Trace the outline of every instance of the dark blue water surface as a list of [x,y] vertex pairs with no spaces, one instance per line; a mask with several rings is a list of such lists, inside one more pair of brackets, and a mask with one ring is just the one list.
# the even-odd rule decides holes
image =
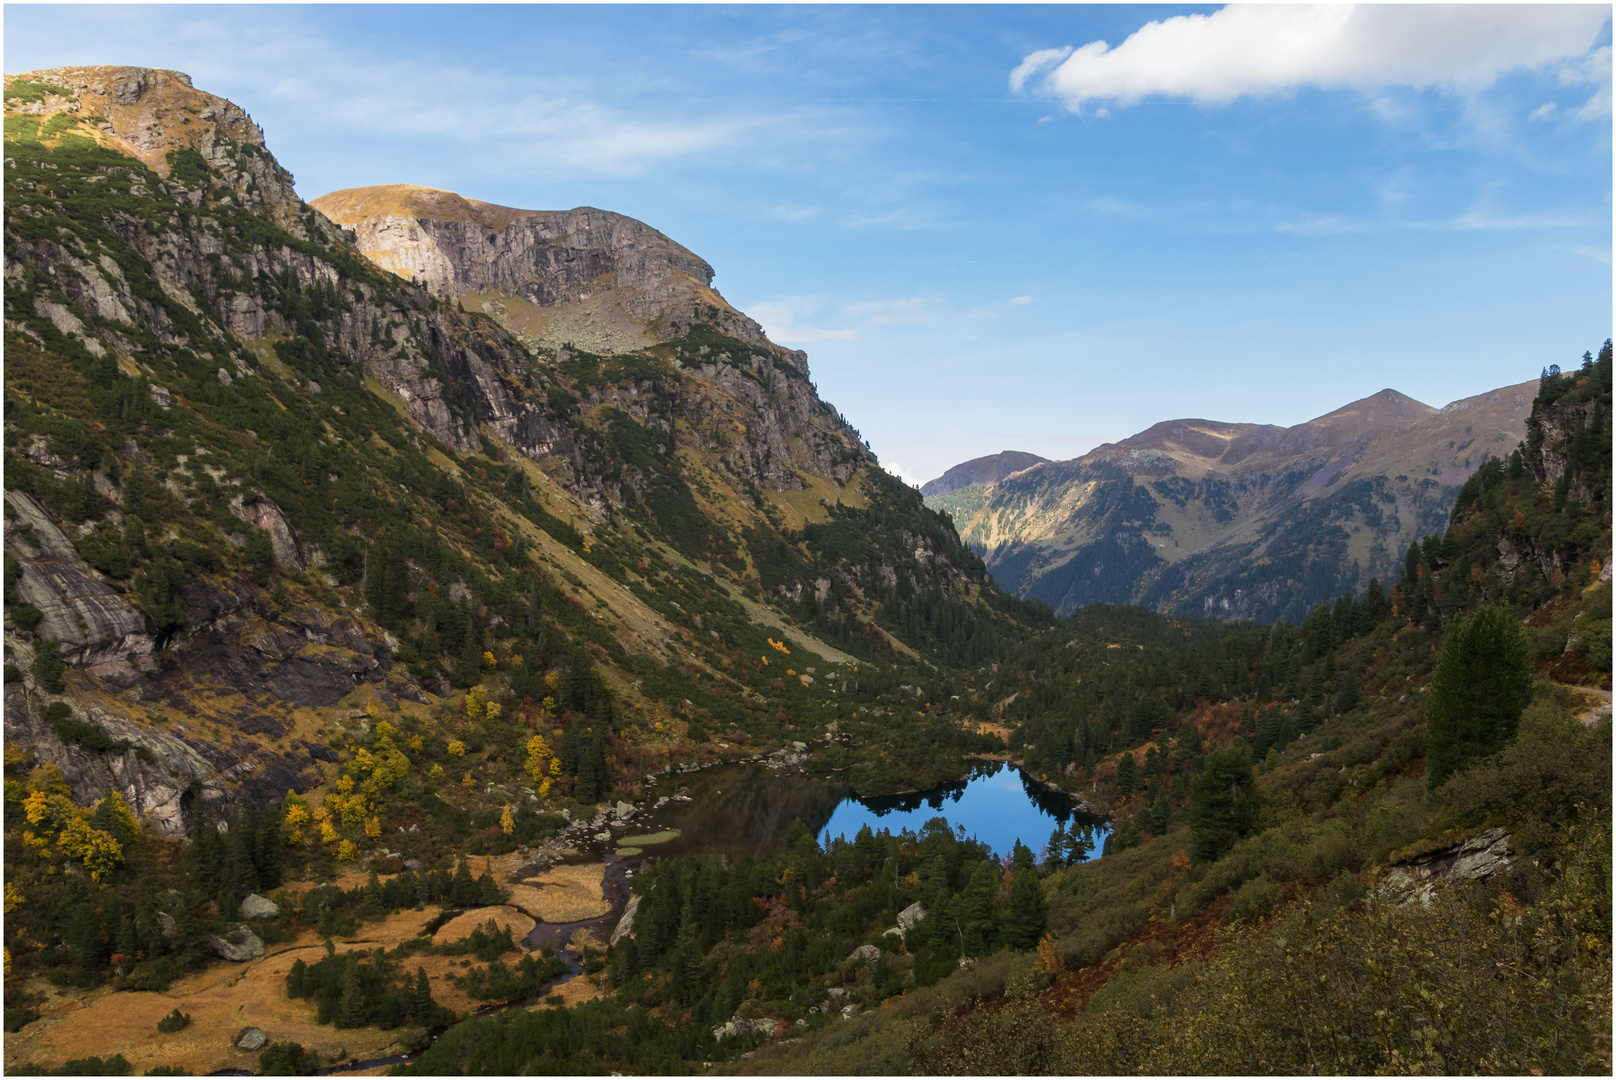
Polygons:
[[847,798],[839,804],[817,836],[822,844],[841,836],[851,841],[863,826],[896,834],[905,829],[918,833],[927,822],[941,815],[962,838],[974,838],[988,845],[997,856],[1008,854],[1018,839],[1038,856],[1057,825],[1066,824],[1067,830],[1082,829],[1092,840],[1095,854],[1102,848],[1107,830],[1103,822],[1074,810],[1070,797],[1050,790],[1003,761],[980,764],[968,779],[923,793],[867,799]]

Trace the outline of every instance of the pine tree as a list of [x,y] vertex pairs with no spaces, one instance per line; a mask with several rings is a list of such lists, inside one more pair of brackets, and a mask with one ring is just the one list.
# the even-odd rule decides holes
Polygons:
[[1197,861],[1210,862],[1221,856],[1249,831],[1257,817],[1258,797],[1249,762],[1243,749],[1236,745],[1215,750],[1207,755],[1204,768],[1194,781],[1188,815],[1192,833],[1192,855]]
[[364,1022],[364,1002],[360,984],[357,957],[355,952],[351,951],[344,956],[340,996],[338,1002],[337,1027],[348,1028],[361,1026]]
[[430,982],[423,966],[418,966],[415,981],[413,1001],[413,1006],[415,1019],[422,1022],[430,1022],[436,1010],[431,991]]
[[967,954],[975,956],[983,955],[992,949],[998,939],[996,911],[1000,872],[996,863],[984,859],[974,870],[964,893],[961,912],[963,927],[964,947]]
[[1427,784],[1432,791],[1471,761],[1497,752],[1513,738],[1521,715],[1534,693],[1528,639],[1511,611],[1503,606],[1483,606],[1468,616],[1459,616],[1449,633],[1425,700],[1427,727]]
[[1029,866],[1017,866],[1013,874],[1008,908],[1004,921],[1004,942],[1012,948],[1025,951],[1035,948],[1047,925],[1048,905],[1041,882],[1035,869]]
[[1137,766],[1132,753],[1124,753],[1119,758],[1116,775],[1118,798],[1124,798],[1133,793],[1137,784]]

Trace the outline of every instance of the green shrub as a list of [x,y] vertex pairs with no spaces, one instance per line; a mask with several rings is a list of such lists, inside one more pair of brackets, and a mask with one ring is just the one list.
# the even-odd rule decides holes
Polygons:
[[1248,881],[1236,894],[1226,916],[1227,921],[1257,920],[1261,918],[1278,906],[1283,900],[1283,889],[1278,883],[1271,880],[1265,874]]
[[259,1053],[258,1066],[263,1075],[314,1075],[319,1066],[319,1054],[294,1041],[271,1042]]
[[34,605],[24,602],[19,602],[9,606],[13,624],[20,630],[29,633],[33,633],[43,620],[43,612]]
[[191,1014],[183,1013],[177,1006],[168,1016],[161,1019],[157,1023],[157,1031],[164,1033],[173,1033],[182,1030],[190,1024],[192,1020]]

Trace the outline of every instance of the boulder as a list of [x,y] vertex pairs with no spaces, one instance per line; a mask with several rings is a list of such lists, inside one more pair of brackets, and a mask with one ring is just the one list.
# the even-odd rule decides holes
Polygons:
[[752,1019],[736,1016],[724,1024],[716,1026],[711,1029],[714,1039],[721,1040],[727,1037],[755,1034],[762,1034],[772,1037],[779,1031],[779,1024],[776,1019],[767,1017]]
[[626,822],[634,815],[635,809],[633,805],[624,801],[618,801],[616,804],[616,814],[618,819]]
[[880,948],[870,943],[858,947],[849,955],[849,959],[864,963],[870,963],[877,959],[880,954]]
[[280,914],[279,906],[266,898],[253,893],[240,903],[240,913],[243,918],[252,919],[273,918]]
[[927,917],[928,913],[921,903],[917,901],[904,909],[897,916],[899,926],[905,933]]
[[248,1027],[238,1034],[233,1044],[240,1049],[251,1051],[261,1050],[269,1041],[265,1033],[257,1027]]
[[172,916],[164,912],[158,911],[155,916],[162,936],[168,939],[174,938],[177,932],[177,924]]
[[263,955],[265,950],[263,941],[244,924],[239,924],[227,936],[207,935],[203,940],[203,945],[208,951],[221,958],[235,962],[244,962]]

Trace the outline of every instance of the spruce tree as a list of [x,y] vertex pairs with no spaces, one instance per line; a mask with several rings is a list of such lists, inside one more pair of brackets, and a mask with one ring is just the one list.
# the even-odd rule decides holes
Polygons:
[[1235,745],[1213,751],[1206,757],[1204,769],[1194,780],[1188,814],[1192,832],[1192,855],[1198,862],[1211,862],[1226,852],[1255,824],[1258,807],[1258,798],[1249,761],[1242,747]]
[[414,988],[413,1004],[415,1019],[422,1022],[430,1022],[436,1009],[431,993],[430,981],[423,966],[418,966]]
[[1513,738],[1523,711],[1533,695],[1533,678],[1527,637],[1508,607],[1484,606],[1467,616],[1460,616],[1450,630],[1426,696],[1427,742],[1427,784],[1432,791],[1473,760],[1495,753]]
[[967,954],[977,956],[983,955],[992,949],[998,938],[996,911],[1000,873],[997,864],[985,859],[974,870],[963,897],[961,916],[964,945]]
[[1136,788],[1137,780],[1137,766],[1132,753],[1123,753],[1119,759],[1116,776],[1118,797],[1122,798],[1132,794]]
[[1012,948],[1025,951],[1035,948],[1047,925],[1048,905],[1041,882],[1035,869],[1029,866],[1018,866],[1013,873],[1008,909],[1004,921],[1004,942]]

